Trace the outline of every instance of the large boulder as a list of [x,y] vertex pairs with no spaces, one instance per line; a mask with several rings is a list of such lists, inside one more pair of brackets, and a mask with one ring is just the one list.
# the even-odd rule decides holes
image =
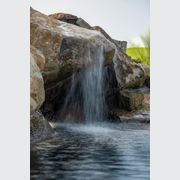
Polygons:
[[89,63],[89,59],[93,60],[91,61],[97,60],[90,56],[95,55],[99,52],[99,48],[103,48],[103,52],[105,60],[105,64],[108,64],[112,62],[114,56],[115,48],[114,44],[108,40],[100,33],[96,31],[83,28],[64,22],[58,20],[49,16],[47,16],[35,10],[31,9],[31,14],[30,18],[31,26],[30,24],[31,40],[31,45],[32,45],[42,52],[45,57],[45,66],[43,72],[44,81],[46,86],[51,84],[51,85],[65,79],[70,76],[76,71],[80,70],[80,69],[85,67]]
[[35,61],[32,54],[31,53],[30,62],[30,109],[31,113],[32,113],[39,109],[41,106],[45,99],[44,84],[42,76],[40,70]]

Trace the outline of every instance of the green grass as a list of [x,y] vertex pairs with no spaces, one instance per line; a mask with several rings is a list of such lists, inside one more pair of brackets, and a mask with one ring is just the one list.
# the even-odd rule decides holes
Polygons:
[[127,48],[126,52],[128,56],[129,56],[133,59],[132,60],[138,63],[150,65],[150,48],[133,47],[132,47],[131,48]]

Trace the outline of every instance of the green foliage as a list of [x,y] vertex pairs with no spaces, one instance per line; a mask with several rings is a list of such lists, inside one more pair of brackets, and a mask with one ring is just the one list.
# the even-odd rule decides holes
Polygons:
[[140,36],[141,40],[143,44],[143,47],[140,46],[136,44],[131,44],[131,47],[126,49],[128,50],[126,51],[127,55],[131,56],[131,57],[135,62],[145,64],[150,65],[150,34],[149,32],[145,34]]
[[132,48],[127,48],[127,52],[126,50],[127,55],[131,56],[132,60],[138,63],[140,63],[150,65],[150,48],[142,48],[138,47],[134,47]]

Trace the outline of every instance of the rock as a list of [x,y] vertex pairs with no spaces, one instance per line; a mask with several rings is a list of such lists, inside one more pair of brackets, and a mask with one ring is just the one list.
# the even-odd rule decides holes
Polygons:
[[[146,79],[146,74],[142,66],[132,61],[130,57],[126,55],[125,50],[126,52],[127,41],[118,41],[112,38],[101,28],[97,26],[92,28],[87,22],[82,19],[70,14],[58,13],[47,16],[31,8],[31,14],[30,18],[31,26],[31,52],[33,57],[36,61],[42,73],[46,97],[41,109],[44,115],[47,113],[50,117],[54,117],[54,112],[63,104],[65,95],[70,87],[71,80],[71,76],[76,72],[83,70],[96,61],[100,57],[99,53],[103,53],[104,60],[104,67],[108,69],[108,75],[106,79],[106,98],[109,109],[119,105],[119,97],[125,102],[124,107],[122,108],[136,109],[140,107],[144,98],[141,97],[141,94],[135,93],[136,95],[135,100],[132,92],[123,92],[131,89],[135,89],[142,87]],[[41,105],[37,105],[37,100],[33,97],[31,97],[31,104],[35,112]],[[119,91],[121,92],[119,96]]]
[[150,66],[144,64],[142,65],[144,69],[146,74],[145,85],[150,88]]
[[113,39],[113,41],[119,50],[120,50],[124,53],[126,53],[127,45],[127,41],[120,41]]
[[43,54],[36,48],[34,46],[30,46],[30,50],[33,57],[36,62],[36,63],[38,66],[41,72],[42,71],[43,71],[45,63],[45,58]]
[[109,110],[114,109],[112,108],[118,107],[118,96],[119,92],[117,78],[116,80],[116,75],[114,70],[114,66],[113,63],[111,64],[106,66],[105,69],[105,79],[104,77],[105,81],[104,82],[105,86],[104,90],[105,92],[105,96],[106,102],[108,109]]
[[59,21],[34,10],[31,13],[31,45],[32,45],[42,52],[45,57],[46,61],[44,70],[43,74],[45,85],[65,79],[73,74],[73,72],[77,71],[85,67],[88,60],[90,54],[96,54],[99,48],[103,47],[104,54],[105,60],[105,64],[111,63],[114,55],[115,50],[115,46],[109,41],[100,33],[93,30],[89,30],[67,23]]
[[81,18],[79,18],[76,16],[70,14],[60,13],[54,13],[56,14],[52,14],[48,16],[51,17],[60,21],[66,22],[72,24],[88,29],[92,29],[92,28],[86,21]]
[[48,138],[54,134],[54,130],[53,129],[48,122],[44,117],[40,111],[35,111],[30,117],[30,140],[31,144],[34,144],[38,142],[46,139],[47,138]]
[[135,110],[144,110],[149,111],[150,106],[149,103],[150,96],[149,92],[149,88],[141,88],[137,89],[125,89],[120,91],[119,96],[119,105],[120,109],[122,109],[130,111]]
[[142,87],[145,81],[145,72],[142,66],[141,65],[136,63],[131,60],[131,58],[124,53],[120,51],[118,51],[118,55],[117,56],[114,60],[114,67],[119,88],[121,89],[130,88],[135,88]]
[[31,113],[32,113],[39,109],[42,104],[43,103],[45,99],[44,84],[42,76],[40,70],[35,61],[32,54],[31,53],[30,62],[30,109]]
[[70,83],[69,79],[71,78],[72,74],[85,68],[95,61],[99,59],[99,53],[103,52],[104,60],[104,66],[112,63],[116,47],[115,45],[105,38],[101,33],[94,30],[90,30],[68,23],[60,21],[56,19],[51,16],[47,16],[35,10],[31,10],[30,22],[31,22],[30,28],[31,36],[31,45],[37,49],[44,55],[45,59],[45,64],[42,72],[44,83],[46,98],[45,104],[52,108],[51,103],[56,107],[55,99],[63,99],[65,89],[70,86],[66,83]]
[[121,122],[120,118],[117,112],[116,112],[112,110],[108,112],[108,121],[113,122]]
[[117,123],[124,123],[122,122],[127,123],[150,123],[150,113],[147,111],[137,111],[133,112],[132,110],[132,112],[119,110],[115,109],[117,110],[112,111],[109,113],[110,121]]
[[76,26],[77,25],[84,28],[88,29],[92,29],[92,28],[86,21],[81,18],[78,18],[76,22]]
[[119,41],[111,38],[104,29],[99,26],[96,26],[92,27],[93,29],[100,32],[109,40],[116,45],[116,46],[118,50],[123,52],[126,53],[127,43],[126,41]]
[[56,19],[60,21],[67,22],[67,23],[76,24],[76,22],[78,19],[78,17],[70,14],[62,13],[53,13],[55,14],[50,14],[49,17]]
[[118,84],[121,89],[126,88],[137,88],[143,86],[145,79],[145,72],[142,66],[132,61],[130,57],[126,55],[127,42],[125,41],[118,41],[114,39],[113,39],[108,35],[104,29],[98,26],[94,26],[93,29],[98,31],[102,33],[105,37],[113,43],[114,43],[117,49],[116,52],[116,57],[114,57],[114,67]]
[[114,59],[114,67],[116,75],[117,80],[120,88],[135,88],[140,87],[144,84],[145,78],[145,72],[142,66],[132,61],[130,57],[126,55],[127,42],[125,41],[118,41],[114,39],[111,38],[105,31],[105,30],[98,26],[94,26],[93,29],[98,31],[102,33],[105,37],[113,43],[114,43],[117,49],[116,53],[117,55]]

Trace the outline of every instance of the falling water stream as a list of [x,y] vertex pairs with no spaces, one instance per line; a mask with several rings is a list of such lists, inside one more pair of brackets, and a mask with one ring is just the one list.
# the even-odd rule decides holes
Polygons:
[[76,119],[82,118],[84,119],[83,123],[67,123],[57,122],[52,124],[56,130],[56,135],[53,137],[37,144],[31,149],[31,180],[52,180],[50,179],[58,180],[118,180],[149,180],[149,125],[145,124],[131,123],[109,123],[105,122],[106,116],[106,107],[104,89],[104,57],[103,48],[101,47],[96,50],[96,53],[89,51],[86,60],[88,66],[83,71],[76,73],[72,76],[71,86],[65,100],[60,119],[63,119],[67,122],[72,122]]
[[104,84],[104,56],[103,47],[98,47],[95,52],[90,49],[89,50],[85,59],[85,64],[86,68],[80,72],[77,72],[73,74],[71,82],[71,87],[67,94],[64,105],[61,111],[60,117],[67,122],[76,119],[76,120],[82,118],[81,116],[83,115],[83,119],[87,124],[92,123],[100,122],[104,120],[105,118],[105,111],[106,107],[105,103]]

